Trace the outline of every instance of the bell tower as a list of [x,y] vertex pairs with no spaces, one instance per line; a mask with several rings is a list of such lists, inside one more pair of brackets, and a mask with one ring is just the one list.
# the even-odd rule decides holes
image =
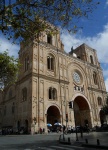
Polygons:
[[31,74],[32,70],[32,60],[33,46],[33,42],[28,42],[28,44],[26,43],[22,43],[20,44],[19,59],[21,66],[20,67],[19,74],[19,78],[17,79],[22,80],[20,79],[24,78],[30,74]]
[[74,48],[74,52],[77,56],[77,58],[78,58],[88,63],[89,63],[94,66],[100,67],[100,65],[98,61],[96,50],[90,47],[84,43],[84,44],[81,45],[75,49]]

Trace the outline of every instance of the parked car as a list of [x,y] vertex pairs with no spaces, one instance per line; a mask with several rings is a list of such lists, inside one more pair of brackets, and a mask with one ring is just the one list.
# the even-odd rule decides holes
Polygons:
[[18,134],[18,128],[13,128],[13,132],[14,134]]
[[27,134],[28,132],[26,128],[22,126],[23,127],[20,127],[19,133],[22,134]]
[[105,131],[108,130],[108,123],[107,125],[106,123],[102,125],[101,128],[101,129]]
[[52,132],[57,132],[57,133],[62,131],[62,128],[60,127],[54,127],[56,128],[52,128],[51,131]]
[[75,126],[77,127],[73,127],[73,132],[76,132],[76,128],[78,133],[79,131],[80,133],[80,126]]
[[76,132],[76,128],[77,130],[78,134],[80,132],[90,132],[91,130],[88,126],[88,128],[85,126],[75,126],[77,127],[73,127],[73,132]]
[[96,131],[98,129],[96,128],[100,128],[98,126],[94,126],[93,128],[92,126],[92,131]]
[[16,134],[27,134],[28,133],[26,129],[24,128],[26,127],[21,126],[23,127],[18,128],[20,129],[16,128],[13,128],[13,133]]

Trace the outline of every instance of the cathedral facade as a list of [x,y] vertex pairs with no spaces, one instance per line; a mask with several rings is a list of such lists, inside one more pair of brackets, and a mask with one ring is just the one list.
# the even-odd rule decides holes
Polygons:
[[[21,65],[18,76],[18,80],[16,84],[6,88],[4,90],[2,93],[0,103],[1,101],[0,110],[1,108],[0,127],[7,127],[18,128],[23,127],[30,131],[34,132],[38,132],[40,128],[45,128],[45,131],[47,131],[47,125],[49,122],[53,126],[57,121],[63,125],[77,126],[80,125],[84,126],[87,123],[90,127],[99,126],[105,121],[105,117],[101,110],[102,106],[105,104],[106,94],[106,90],[103,75],[103,73],[98,60],[96,50],[92,48],[85,44],[81,45],[75,49],[72,48],[68,54],[64,50],[64,46],[60,39],[60,34],[58,29],[58,33],[54,35],[47,34],[44,32],[40,35],[38,40],[34,40],[25,44],[21,44],[19,52],[19,58]],[[69,108],[69,102],[71,102],[72,108]]]

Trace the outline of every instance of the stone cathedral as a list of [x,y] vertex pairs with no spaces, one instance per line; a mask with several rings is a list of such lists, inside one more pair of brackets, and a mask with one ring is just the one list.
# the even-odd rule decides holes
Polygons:
[[[0,91],[0,127],[7,127],[18,128],[23,127],[27,129],[27,131],[38,132],[40,128],[45,128],[45,131],[47,131],[47,123],[51,123],[53,128],[54,123],[58,122],[64,125],[76,126],[80,125],[84,126],[87,122],[90,127],[99,126],[105,121],[105,117],[101,109],[105,103],[106,95],[106,90],[103,75],[102,69],[98,60],[96,50],[92,48],[85,44],[81,45],[75,49],[71,48],[70,52],[66,53],[64,50],[64,46],[60,39],[60,32],[58,28],[57,34],[52,35],[49,33],[44,32],[39,36],[39,40],[30,41],[25,44],[21,43],[19,53],[19,57],[21,65],[18,77],[16,84],[5,88],[4,91]],[[71,101],[72,106],[71,110],[69,107],[69,103]],[[66,114],[68,118],[66,123]]]

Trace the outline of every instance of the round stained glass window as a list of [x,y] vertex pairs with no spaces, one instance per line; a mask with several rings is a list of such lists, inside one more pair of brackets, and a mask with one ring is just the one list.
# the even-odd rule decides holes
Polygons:
[[80,83],[80,75],[76,72],[73,73],[73,78],[76,83]]

